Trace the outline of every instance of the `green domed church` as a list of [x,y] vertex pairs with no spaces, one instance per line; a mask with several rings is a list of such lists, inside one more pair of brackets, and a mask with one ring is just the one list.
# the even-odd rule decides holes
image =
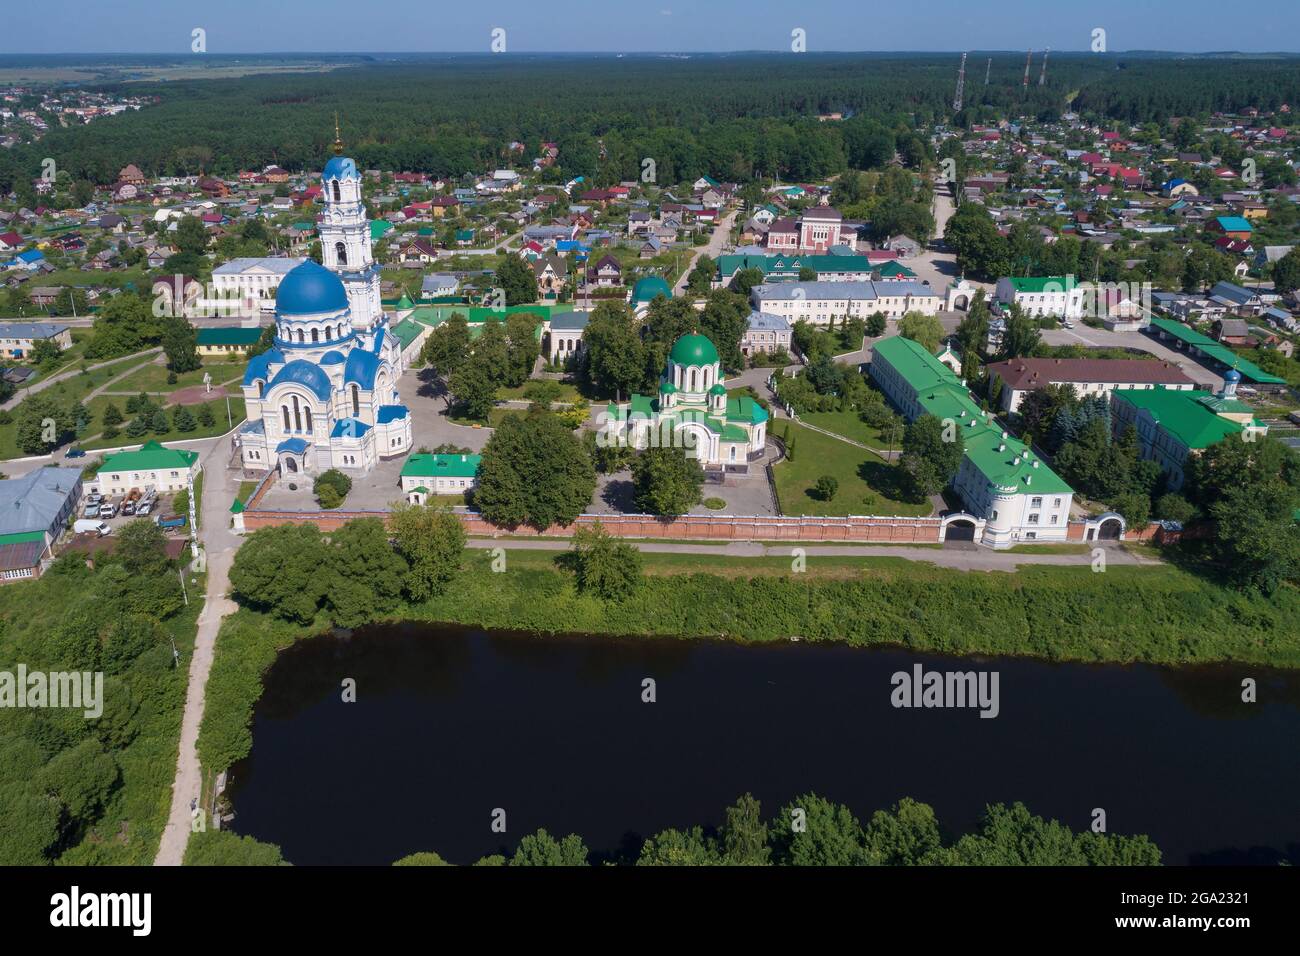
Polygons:
[[633,395],[627,404],[609,404],[606,439],[640,449],[650,447],[687,447],[702,465],[723,466],[745,465],[764,451],[768,412],[750,397],[729,398],[722,377],[720,361],[716,348],[708,338],[695,332],[679,337],[670,352],[656,397]]

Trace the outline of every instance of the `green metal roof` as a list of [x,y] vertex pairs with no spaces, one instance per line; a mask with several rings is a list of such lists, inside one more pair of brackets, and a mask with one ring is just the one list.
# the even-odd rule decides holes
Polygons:
[[1128,404],[1140,411],[1146,411],[1160,427],[1189,449],[1203,449],[1243,430],[1243,425],[1217,414],[1202,401],[1214,398],[1213,394],[1204,390],[1180,391],[1158,388],[1154,389],[1116,389],[1111,393],[1114,399]]
[[0,546],[15,544],[38,542],[43,542],[45,537],[45,531],[32,531],[30,532],[18,532],[0,535]]
[[196,344],[200,346],[212,346],[229,345],[244,346],[255,345],[260,339],[262,332],[260,327],[210,327],[197,329]]
[[407,348],[423,331],[421,325],[408,317],[389,329],[393,335],[399,340],[403,349]]
[[166,469],[188,469],[200,458],[197,452],[173,448],[168,448],[155,441],[150,440],[137,450],[116,453],[107,457],[99,470],[99,473],[155,470]]
[[973,399],[956,374],[915,341],[894,335],[875,344],[874,353],[896,369],[915,389],[919,403],[926,412],[941,420],[952,419],[960,429],[966,457],[997,491],[1005,493],[1072,493],[1072,488],[1018,439],[1002,430],[995,418],[985,413]]
[[481,461],[481,455],[473,454],[462,455],[446,454],[418,454],[412,454],[400,471],[401,477],[456,477],[471,478],[476,475]]
[[1193,347],[1224,365],[1237,370],[1243,377],[1257,384],[1285,384],[1285,379],[1266,372],[1253,363],[1224,346],[1187,325],[1177,321],[1163,318],[1152,318],[1149,325],[1178,339],[1187,345]]
[[706,366],[719,362],[719,357],[716,349],[710,339],[697,333],[692,333],[682,336],[675,342],[669,356],[670,360],[676,364],[687,366]]
[[1074,276],[1049,276],[1045,277],[1039,277],[1009,278],[1015,291],[1024,293],[1063,292],[1072,290],[1077,284]]

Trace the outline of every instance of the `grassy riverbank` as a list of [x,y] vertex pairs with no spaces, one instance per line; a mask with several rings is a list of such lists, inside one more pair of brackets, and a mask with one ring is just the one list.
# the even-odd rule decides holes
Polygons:
[[[790,639],[843,641],[855,645],[901,644],[919,651],[956,654],[1019,655],[1087,662],[1201,663],[1230,660],[1300,668],[1300,595],[1288,588],[1270,599],[1230,592],[1174,567],[1143,568],[1113,567],[1101,574],[1082,567],[1032,567],[1011,575],[958,572],[900,558],[810,558],[807,573],[791,574],[789,559],[643,554],[646,574],[635,596],[612,604],[577,592],[571,576],[555,567],[556,554],[511,551],[505,572],[493,573],[490,552],[468,551],[460,574],[443,595],[421,604],[401,606],[387,618],[534,632],[713,637],[761,642]],[[286,623],[245,608],[226,620],[218,640],[198,745],[205,771],[220,771],[247,754],[251,745],[250,721],[263,676],[280,649],[330,626],[324,614],[307,626]]]

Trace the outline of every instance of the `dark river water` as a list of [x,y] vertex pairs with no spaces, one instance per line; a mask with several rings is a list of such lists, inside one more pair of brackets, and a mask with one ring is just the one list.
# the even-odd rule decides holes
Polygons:
[[[1022,659],[954,659],[899,650],[796,643],[765,645],[641,638],[543,637],[414,625],[315,637],[284,652],[269,673],[255,716],[251,756],[231,770],[236,831],[279,845],[295,864],[386,864],[414,851],[433,850],[455,864],[514,848],[519,838],[543,826],[553,834],[579,833],[595,854],[616,853],[665,828],[720,824],[725,806],[747,790],[761,800],[768,815],[808,790],[849,805],[862,820],[906,795],[930,804],[949,833],[972,829],[985,803],[1022,801],[1034,812],[1083,831],[1102,807],[1111,833],[1149,833],[1170,864],[1300,862],[1300,674],[1240,665],[1180,669],[1054,664]],[[975,709],[895,708],[891,674],[924,669],[997,672],[999,714],[986,720]],[[1242,678],[1258,680],[1258,703],[1241,702]],[[490,829],[496,808],[506,810],[506,834]],[[356,703],[343,703],[342,681],[356,681]],[[655,702],[642,702],[645,678],[654,680]]]

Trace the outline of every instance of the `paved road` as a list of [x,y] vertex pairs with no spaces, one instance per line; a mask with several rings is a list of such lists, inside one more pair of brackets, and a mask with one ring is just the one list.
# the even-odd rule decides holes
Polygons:
[[228,509],[237,489],[237,479],[226,470],[230,452],[229,439],[222,437],[213,441],[202,453],[204,479],[200,539],[206,554],[208,576],[204,608],[199,617],[194,649],[189,668],[189,676],[170,811],[154,865],[181,865],[191,826],[190,802],[202,795],[202,782],[196,743],[204,709],[204,695],[213,657],[214,645],[223,617],[236,609],[236,604],[228,596],[230,567],[241,540],[230,531]]
[[[642,552],[711,555],[721,557],[790,557],[792,547],[801,547],[808,558],[825,557],[892,557],[931,563],[937,566],[968,571],[1001,571],[1012,572],[1025,565],[1079,566],[1092,564],[1092,552],[1064,553],[994,551],[980,547],[970,549],[872,545],[832,545],[798,542],[782,545],[770,545],[757,542],[698,543],[631,541]],[[470,538],[470,547],[554,551],[568,550],[570,542],[557,539],[503,538]],[[1157,566],[1161,561],[1131,553],[1114,544],[1101,544],[1106,549],[1108,565]]]
[[739,211],[733,209],[716,224],[707,244],[694,250],[688,263],[674,287],[674,295],[680,295],[685,290],[691,270],[702,253],[707,253],[711,258],[716,259],[728,245],[732,227]]

